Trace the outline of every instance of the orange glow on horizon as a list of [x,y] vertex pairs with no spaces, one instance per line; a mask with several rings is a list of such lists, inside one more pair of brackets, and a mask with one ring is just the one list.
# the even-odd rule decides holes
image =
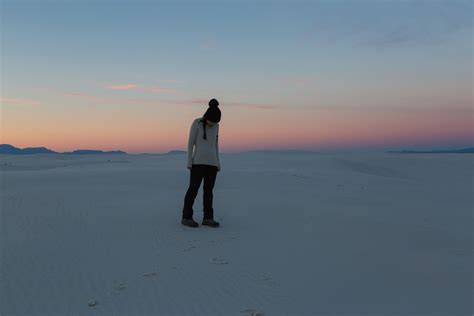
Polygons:
[[[440,112],[412,111],[407,112],[397,111],[342,111],[320,110],[312,112],[308,116],[301,113],[275,113],[271,116],[265,116],[269,111],[262,110],[264,114],[258,115],[251,119],[241,118],[242,114],[228,115],[220,122],[220,152],[231,152],[254,149],[291,148],[336,148],[374,146],[399,146],[426,142],[445,141],[464,139],[474,139],[474,131],[470,114],[457,111],[444,111],[441,116]],[[166,152],[170,150],[186,150],[190,123],[194,117],[186,113],[187,119],[170,116],[169,120],[126,117],[111,117],[107,120],[100,118],[90,118],[85,125],[74,116],[67,117],[57,121],[54,125],[45,124],[41,117],[25,117],[17,124],[12,120],[3,120],[0,142],[22,148],[43,146],[59,152],[81,149],[122,150],[130,153],[153,152]]]

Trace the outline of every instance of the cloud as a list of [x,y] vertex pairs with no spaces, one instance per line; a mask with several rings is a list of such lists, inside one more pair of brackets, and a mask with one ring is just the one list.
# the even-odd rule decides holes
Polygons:
[[[230,106],[249,108],[256,109],[272,109],[277,107],[273,105],[263,104],[247,103],[239,102],[220,102],[219,106],[221,109]],[[207,106],[209,101],[209,99],[191,99],[193,100],[175,101],[170,101],[168,102],[174,104],[187,105],[196,105]]]
[[136,84],[123,84],[121,85],[109,85],[108,87],[109,89],[122,90],[126,90],[138,88]]
[[[402,45],[435,44],[446,41],[453,33],[462,30],[471,30],[472,26],[472,5],[467,2],[429,2],[416,1],[404,3],[395,8],[405,8],[405,14],[401,17],[393,15],[385,15],[391,27],[383,31],[383,25],[380,25],[380,31],[375,28],[368,33],[368,38],[362,39],[356,42],[354,46],[370,46],[376,48],[385,48],[394,47]],[[386,7],[385,14],[390,11],[390,7]]]
[[166,101],[149,99],[137,98],[112,97],[106,97],[98,96],[76,92],[62,92],[61,94],[68,96],[82,99],[96,103],[107,104],[121,104],[144,105],[161,105],[174,104],[189,105],[195,103],[189,103],[189,101],[175,102],[177,101]]
[[200,99],[191,99],[193,100],[188,100],[170,101],[166,101],[171,104],[186,105],[196,105],[194,104],[203,105],[207,105],[209,101],[210,100]]
[[144,105],[156,105],[163,101],[145,99],[139,98],[134,98],[112,97],[104,97],[86,94],[78,92],[63,92],[62,94],[64,95],[82,99],[96,103],[107,104],[121,104]]
[[37,105],[41,103],[41,102],[29,99],[18,98],[14,98],[0,97],[0,103],[4,104],[15,105]]
[[437,112],[453,112],[466,113],[466,115],[470,115],[474,114],[474,109],[468,105],[456,105],[456,106],[444,104],[432,104],[422,105],[418,104],[412,105],[400,105],[386,104],[382,105],[376,104],[369,104],[353,103],[351,104],[328,104],[306,105],[298,105],[292,106],[292,110],[312,110],[317,111],[321,110],[325,111],[362,112],[370,112],[374,113],[379,112],[403,112],[407,113],[412,112],[422,112],[426,113]]
[[61,94],[68,96],[71,96],[84,99],[90,101],[95,101],[99,102],[104,100],[105,98],[81,93],[75,92],[65,92]]
[[177,92],[175,91],[177,90],[164,88],[160,86],[147,86],[135,84],[119,84],[115,85],[109,85],[105,86],[109,89],[118,90],[133,90],[131,89],[138,90],[148,91],[159,92]]
[[[201,99],[179,100],[164,101],[162,100],[154,100],[139,98],[129,98],[107,97],[102,97],[76,92],[64,92],[61,94],[68,96],[79,98],[96,103],[109,104],[124,104],[155,105],[170,105],[189,106],[198,105],[204,107],[208,105],[209,99]],[[248,108],[255,109],[264,109],[264,110],[277,108],[273,105],[263,104],[246,103],[238,102],[224,102],[226,103],[221,103],[220,107],[232,106]]]
[[359,43],[354,46],[359,46],[360,44],[374,47],[379,48],[384,48],[388,47],[401,45],[407,43],[418,43],[426,41],[428,34],[426,34],[426,37],[419,37],[414,35],[411,31],[406,29],[398,28],[385,33],[374,38],[359,42]]
[[268,110],[269,109],[274,109],[278,107],[274,105],[262,104],[248,103],[232,102],[228,102],[230,103],[226,103],[225,105],[241,107],[247,108],[260,109]]
[[166,80],[158,80],[160,81],[168,83],[182,83],[185,81],[181,80],[168,79]]
[[[457,32],[464,31],[466,35],[466,40],[470,42],[472,35],[472,16],[473,4],[472,0],[430,0],[426,1],[418,0],[408,1],[346,1],[342,3],[336,3],[327,6],[323,4],[311,5],[308,9],[313,9],[315,18],[309,20],[300,37],[302,43],[317,41],[318,45],[328,45],[342,43],[348,43],[353,47],[367,47],[381,49],[409,45],[437,45],[446,41]],[[325,14],[324,9],[331,10]]]
[[169,89],[163,88],[160,86],[145,86],[141,88],[144,90],[149,91],[166,92],[175,92],[177,91],[173,89]]

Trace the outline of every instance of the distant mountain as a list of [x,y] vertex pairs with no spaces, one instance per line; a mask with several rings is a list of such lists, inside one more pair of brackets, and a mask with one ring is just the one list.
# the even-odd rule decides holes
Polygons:
[[186,154],[187,152],[188,151],[178,150],[170,150],[172,151],[168,151],[166,154],[170,155],[179,154]]
[[474,153],[474,147],[469,147],[471,148],[466,148],[450,150],[439,150],[421,151],[411,150],[393,151],[388,151],[388,153],[437,153]]
[[242,152],[249,153],[265,153],[274,154],[278,153],[283,154],[287,153],[290,154],[303,153],[301,154],[308,153],[312,153],[310,154],[316,153],[320,153],[319,151],[309,150],[288,149],[286,151],[285,149],[279,150],[280,149],[270,150],[272,149],[267,150],[263,149],[265,150],[252,150],[244,151]]
[[0,154],[16,154],[20,155],[24,154],[28,154],[49,153],[58,153],[56,152],[48,149],[44,147],[30,147],[21,149],[8,144],[0,144]]
[[[48,149],[45,147],[30,147],[21,149],[8,144],[0,144],[0,154],[11,154],[16,155],[31,154],[52,153],[50,154],[59,153]],[[63,152],[63,154],[127,154],[123,151],[112,151],[90,150],[76,150],[72,152]]]
[[122,151],[111,151],[93,150],[75,150],[71,152],[63,152],[63,154],[78,154],[82,155],[91,154],[127,154],[126,152]]

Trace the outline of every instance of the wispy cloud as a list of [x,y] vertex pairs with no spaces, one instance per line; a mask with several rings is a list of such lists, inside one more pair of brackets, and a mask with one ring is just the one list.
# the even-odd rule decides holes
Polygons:
[[166,92],[177,92],[175,91],[177,90],[164,88],[160,86],[145,86],[141,88],[144,90],[149,91]]
[[[107,97],[103,97],[77,92],[64,92],[61,94],[68,96],[82,99],[96,103],[107,104],[132,104],[161,106],[166,105],[191,106],[197,105],[205,107],[209,101],[208,99],[173,100],[168,101],[158,100],[154,100],[139,98],[129,98]],[[278,107],[274,105],[262,104],[250,103],[238,102],[224,102],[220,104],[220,108],[229,106],[234,107],[239,107],[255,109],[263,109],[265,110],[277,108]]]
[[436,44],[435,43],[441,42],[443,34],[441,33],[435,33],[428,31],[419,29],[415,30],[411,29],[406,26],[399,26],[386,32],[374,35],[367,39],[363,39],[358,41],[354,44],[354,47],[367,46],[381,49],[395,47],[405,45]]
[[35,100],[20,98],[14,98],[0,97],[0,102],[1,104],[14,105],[37,105],[41,103],[41,102]]
[[127,90],[134,89],[138,87],[136,84],[122,84],[120,85],[109,85],[108,87],[109,89],[120,90]]
[[259,109],[265,109],[263,110],[274,109],[278,107],[279,106],[274,105],[264,104],[248,103],[236,102],[229,102],[224,105],[242,107],[246,108]]
[[106,88],[116,90],[141,90],[145,91],[162,92],[176,92],[176,90],[172,89],[164,88],[161,86],[148,86],[130,83],[128,84],[122,84],[106,85]]
[[354,103],[350,104],[326,104],[304,105],[298,105],[292,106],[292,110],[309,110],[320,111],[318,110],[340,112],[338,111],[357,112],[360,114],[361,111],[374,113],[383,112],[396,112],[405,113],[416,112],[427,113],[440,112],[438,113],[447,112],[453,112],[466,113],[466,115],[473,115],[474,113],[472,106],[464,105],[448,106],[444,104],[414,105],[382,105],[384,106],[365,104]]
[[[403,8],[406,8],[406,13],[402,18],[398,18],[393,21],[391,28],[384,30],[374,30],[369,32],[369,36],[356,42],[354,46],[371,46],[375,48],[382,48],[395,47],[401,45],[436,44],[445,41],[453,33],[465,29],[472,30],[472,3],[459,1],[435,2],[415,2],[405,2]],[[388,19],[393,19],[393,16],[387,16]]]
[[[255,109],[266,109],[264,110],[277,108],[278,107],[274,105],[262,104],[251,103],[239,102],[221,102],[220,100],[220,104],[219,106],[221,109],[227,107],[227,106],[236,107],[250,108]],[[197,105],[206,106],[210,100],[206,99],[191,99],[193,100],[171,101],[169,102],[173,104],[188,105]]]
[[[420,45],[435,45],[447,41],[455,32],[462,31],[472,34],[472,16],[473,4],[472,0],[421,1],[346,1],[342,5],[335,2],[330,4],[331,13],[309,21],[300,36],[302,43],[317,41],[318,45],[331,45],[335,43],[348,43],[353,47],[369,47],[377,49],[392,48],[399,46]],[[325,6],[319,2],[318,6]],[[323,11],[317,10],[315,14]],[[317,8],[316,4],[313,9]]]
[[134,98],[112,97],[108,97],[98,96],[76,92],[64,92],[61,94],[68,96],[78,98],[96,103],[105,104],[122,104],[145,105],[156,105],[164,102],[157,100],[152,100],[140,98]]
[[410,31],[406,29],[398,28],[399,29],[392,30],[388,32],[366,40],[361,41],[355,44],[355,46],[361,46],[365,45],[374,47],[379,48],[383,48],[405,44],[412,42],[413,43],[418,43],[422,41],[426,41],[428,39],[423,37],[419,38]]
[[200,99],[193,99],[189,100],[185,100],[171,101],[166,101],[171,104],[184,105],[207,105],[209,101],[210,100]]
[[167,83],[182,83],[185,81],[181,80],[169,79],[165,79],[163,80],[159,80],[159,81]]
[[64,92],[61,94],[68,96],[70,96],[84,99],[89,101],[100,102],[105,100],[106,98],[86,94],[77,92]]
[[77,92],[61,92],[62,95],[83,99],[89,101],[96,103],[109,104],[131,104],[152,105],[156,105],[171,104],[169,103],[176,104],[180,104],[187,105],[187,102],[173,102],[158,100],[139,98],[112,97],[106,96],[99,96]]

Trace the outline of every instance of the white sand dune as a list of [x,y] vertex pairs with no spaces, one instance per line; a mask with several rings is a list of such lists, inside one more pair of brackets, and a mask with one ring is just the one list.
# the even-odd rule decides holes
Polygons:
[[[179,221],[189,178],[184,155],[55,155],[0,156],[1,248],[0,315],[253,315],[351,315],[472,315],[472,232],[474,159],[472,155],[446,154],[397,154],[375,153],[354,154],[292,153],[241,153],[221,155],[222,170],[218,175],[214,192],[215,217],[222,225],[216,229],[204,226],[193,228],[182,226]],[[202,186],[194,206],[196,221],[202,218]]]

